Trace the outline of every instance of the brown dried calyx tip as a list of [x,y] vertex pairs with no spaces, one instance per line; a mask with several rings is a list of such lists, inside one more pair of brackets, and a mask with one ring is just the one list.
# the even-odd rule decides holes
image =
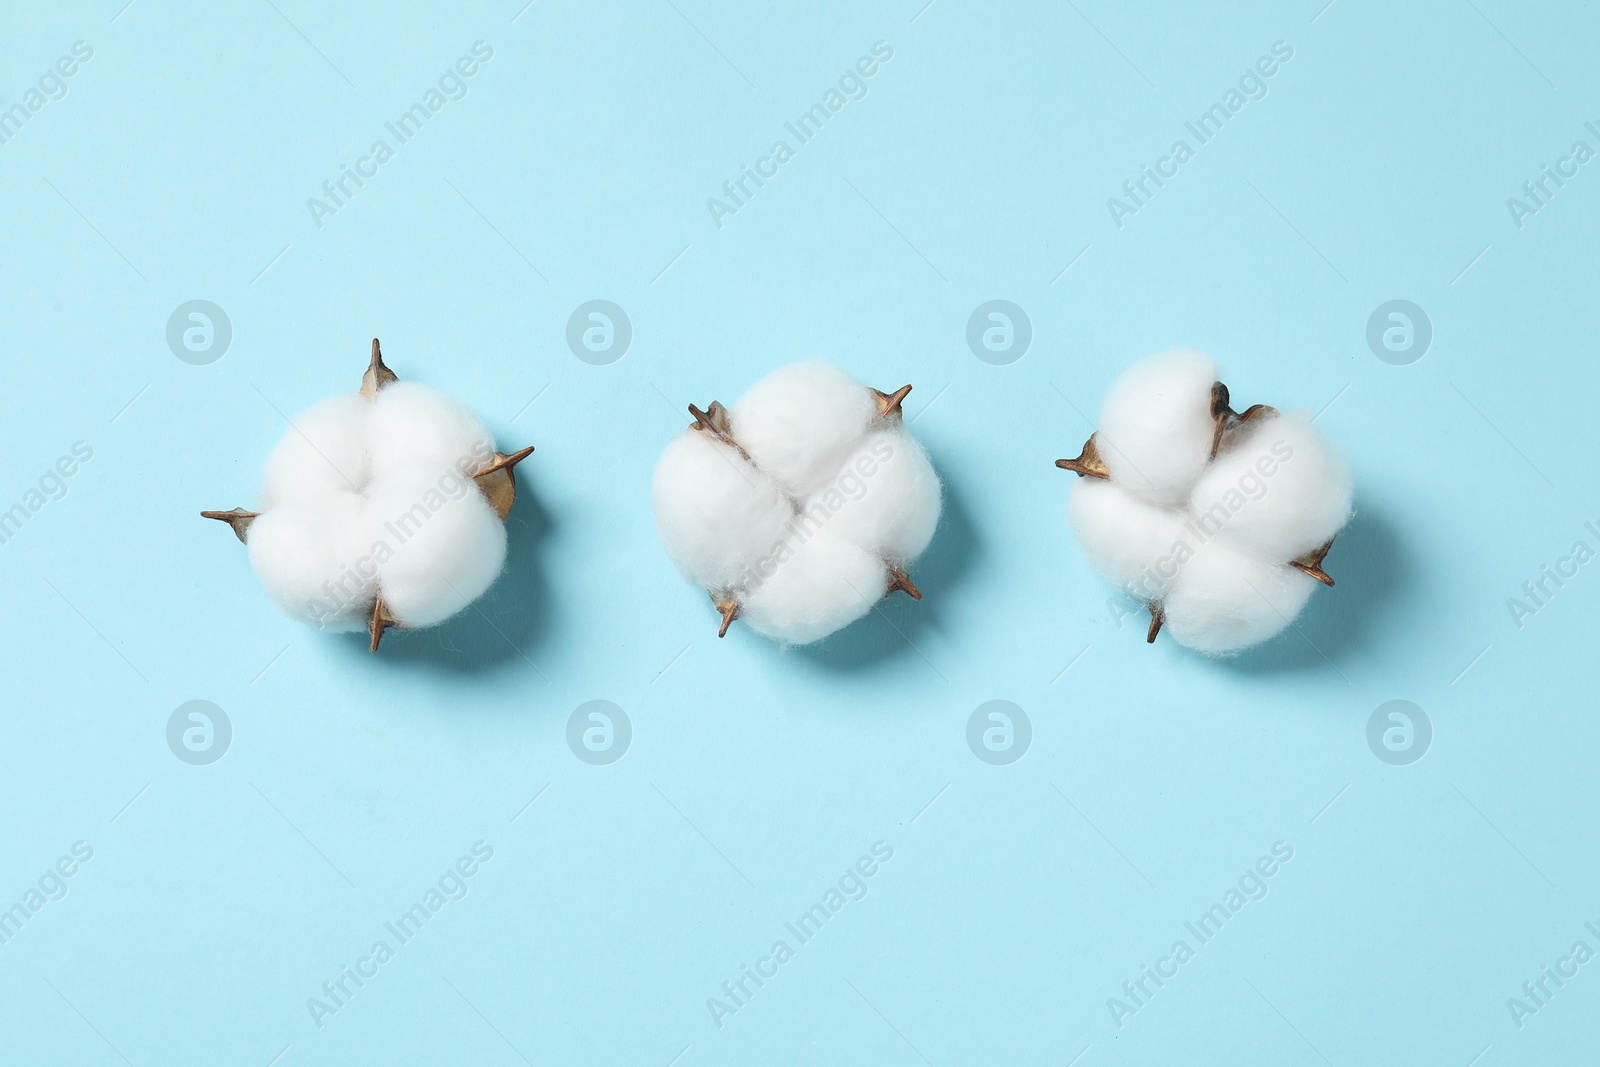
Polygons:
[[1316,550],[1291,562],[1290,565],[1327,586],[1335,586],[1335,580],[1324,570],[1322,565],[1335,539],[1331,539]]
[[1226,438],[1244,424],[1256,419],[1274,416],[1278,413],[1274,408],[1261,404],[1252,405],[1242,413],[1235,412],[1230,406],[1230,394],[1227,386],[1220,381],[1213,383],[1211,393],[1211,414],[1215,423],[1215,427],[1210,454],[1214,460]]
[[909,574],[900,568],[891,566],[888,570],[889,578],[886,595],[898,590],[905,592],[915,600],[922,600],[922,594],[911,580]]
[[[494,508],[502,521],[506,520],[514,503],[516,490],[514,467],[535,451],[532,445],[511,454],[496,451],[485,466],[471,476]],[[370,362],[361,379],[360,395],[371,399],[384,387],[398,381],[398,377],[383,361],[379,338],[373,338]],[[201,517],[227,522],[242,544],[246,542],[249,525],[258,517],[258,513],[236,508],[230,511],[201,511]],[[375,601],[369,628],[372,650],[377,651],[384,631],[391,628],[402,628],[385,606],[380,595]]]
[[258,517],[258,513],[247,511],[239,506],[229,511],[202,511],[200,517],[227,522],[241,543],[245,543],[249,526]]
[[1055,464],[1058,468],[1073,471],[1081,477],[1086,476],[1109,480],[1110,474],[1098,451],[1096,431],[1085,443],[1078,457],[1057,460]]
[[1147,632],[1147,643],[1154,643],[1164,623],[1164,613],[1162,605],[1159,601],[1150,601],[1147,606],[1151,614],[1151,620]]
[[724,595],[719,597],[714,595],[712,598],[714,606],[721,615],[722,621],[718,633],[719,638],[724,638],[731,624],[738,616],[740,612],[740,604],[730,596]]
[[723,443],[733,448],[748,462],[751,458],[748,453],[735,439],[731,433],[728,409],[720,401],[713,401],[705,411],[693,404],[688,404],[688,409],[695,421],[688,427],[692,430],[709,433]]
[[878,407],[880,418],[903,417],[903,412],[901,406],[904,400],[912,390],[912,385],[908,384],[892,393],[885,393],[875,388],[871,390]]

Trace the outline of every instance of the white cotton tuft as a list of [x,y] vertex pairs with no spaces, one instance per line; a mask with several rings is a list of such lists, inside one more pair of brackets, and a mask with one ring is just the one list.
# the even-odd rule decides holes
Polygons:
[[821,639],[865,615],[884,594],[889,577],[883,560],[826,528],[795,548],[794,554],[775,565],[771,575],[747,592],[741,602],[741,616],[754,630],[786,644],[801,645]]
[[352,493],[361,491],[370,479],[371,468],[365,435],[369,401],[357,393],[347,393],[325,399],[297,415],[264,464],[260,500],[262,509],[270,509],[275,503],[318,493]]
[[1277,635],[1298,616],[1317,584],[1314,579],[1287,565],[1268,562],[1248,554],[1218,538],[1204,544],[1182,568],[1163,604],[1166,630],[1181,644],[1207,654],[1222,655],[1236,652]]
[[924,449],[899,422],[868,435],[844,461],[839,476],[818,494],[824,504],[838,504],[832,512],[832,528],[857,544],[877,546],[886,561],[899,565],[919,556],[932,540],[940,516],[941,484]]
[[730,410],[726,441],[703,429],[691,429],[665,447],[655,469],[651,492],[662,545],[685,578],[707,590],[722,611],[731,605],[752,629],[788,645],[816,641],[866,614],[888,591],[891,568],[904,589],[911,563],[927,548],[939,524],[942,488],[927,454],[906,428],[898,411],[883,413],[872,390],[828,364],[804,363],[778,369],[751,387]]
[[1069,518],[1085,555],[1101,575],[1141,601],[1160,600],[1168,592],[1184,552],[1177,551],[1185,539],[1183,512],[1156,506],[1105,479],[1084,478],[1071,488],[1068,504]]
[[1108,477],[1083,476],[1072,489],[1068,511],[1075,534],[1092,565],[1107,579],[1159,612],[1166,632],[1182,645],[1210,654],[1229,654],[1269,639],[1287,628],[1309,599],[1318,581],[1295,567],[1331,541],[1351,515],[1353,484],[1349,465],[1305,416],[1264,409],[1245,422],[1227,415],[1218,455],[1210,456],[1219,421],[1210,412],[1217,367],[1202,353],[1174,350],[1138,362],[1121,375],[1109,390],[1095,440]]
[[434,625],[458,613],[488,589],[504,564],[507,537],[503,523],[485,496],[453,467],[441,466],[431,469],[419,468],[375,482],[367,503],[369,526],[376,540],[379,585],[385,606],[401,625],[414,628]]
[[363,501],[355,495],[322,494],[307,502],[282,503],[262,512],[249,528],[246,547],[253,572],[277,607],[292,618],[328,631],[354,631],[364,628],[376,590],[375,567],[366,555],[363,539]]
[[785,536],[784,524],[792,517],[792,509],[775,484],[736,451],[707,432],[691,430],[672,441],[659,457],[652,483],[652,496],[659,537],[686,580],[718,594],[741,586],[762,562],[771,556]]
[[1197,520],[1265,557],[1284,561],[1296,559],[1320,547],[1336,534],[1350,516],[1353,488],[1350,467],[1303,415],[1287,414],[1251,420],[1228,443],[1197,484],[1191,505]]
[[1157,504],[1174,505],[1182,503],[1209,460],[1215,424],[1210,412],[1211,389],[1219,370],[1209,356],[1189,350],[1175,349],[1146,358],[1132,365],[1115,380],[1108,391],[1098,425],[1097,447],[1114,481]]
[[459,612],[491,585],[504,564],[507,537],[497,511],[470,475],[491,461],[495,445],[482,421],[456,400],[427,386],[389,381],[371,399],[356,392],[329,398],[298,416],[268,458],[264,471],[261,509],[244,534],[252,568],[274,602],[290,617],[329,630],[366,630],[378,598],[402,627],[429,627]]
[[404,381],[387,384],[370,402],[366,442],[377,476],[409,466],[435,467],[448,465],[469,476],[493,460],[494,440],[483,422],[458,400],[428,386]]
[[869,389],[835,366],[820,362],[800,362],[777,369],[754,385],[729,408],[731,433],[762,470],[777,481],[789,497],[809,497],[836,476],[844,459],[877,415],[877,405]]

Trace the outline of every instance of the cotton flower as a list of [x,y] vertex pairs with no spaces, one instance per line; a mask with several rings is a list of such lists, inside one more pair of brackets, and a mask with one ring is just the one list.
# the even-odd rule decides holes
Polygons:
[[1214,362],[1202,353],[1177,349],[1134,363],[1110,386],[1097,430],[1077,457],[1056,464],[1081,476],[1069,499],[1068,514],[1082,548],[1099,573],[1131,595],[1148,603],[1152,617],[1147,639],[1153,641],[1163,625],[1180,644],[1212,655],[1230,654],[1271,638],[1289,626],[1307,602],[1317,582],[1335,584],[1321,566],[1333,540],[1350,515],[1353,489],[1349,466],[1306,417],[1259,405],[1234,413]]
[[904,426],[899,406],[911,386],[889,395],[862,385],[840,369],[819,361],[785,365],[755,384],[730,409],[713,402],[706,411],[689,405],[696,422],[664,449],[655,469],[652,492],[658,531],[670,558],[688,581],[705,589],[722,617],[719,637],[740,617],[759,632],[785,644],[806,644],[827,636],[867,613],[875,602],[897,588],[920,600],[907,569],[931,541],[940,513],[941,485],[924,450]]
[[486,591],[503,567],[506,551],[505,519],[515,498],[514,466],[534,450],[530,447],[509,456],[495,450],[492,436],[478,417],[453,398],[422,384],[400,382],[383,362],[376,338],[360,391],[323,400],[298,416],[263,465],[260,511],[202,512],[205,517],[227,521],[247,547],[250,566],[269,596],[289,617],[327,631],[369,631],[374,652],[387,627],[422,628],[446,621]]

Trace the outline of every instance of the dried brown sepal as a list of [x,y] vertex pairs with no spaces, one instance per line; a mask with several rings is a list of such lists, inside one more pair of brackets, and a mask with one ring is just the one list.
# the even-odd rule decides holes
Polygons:
[[1290,565],[1327,586],[1335,586],[1335,581],[1323,568],[1322,564],[1332,545],[1334,538],[1330,540],[1316,550],[1290,562]]
[[914,387],[908,384],[892,393],[885,393],[876,389],[871,390],[877,404],[880,418],[903,417],[901,404]]
[[1151,614],[1151,619],[1147,633],[1146,643],[1153,644],[1164,623],[1164,612],[1161,603],[1157,601],[1151,601],[1147,603]]
[[369,633],[371,637],[370,650],[375,653],[378,649],[382,638],[387,629],[398,626],[397,622],[388,610],[380,595],[375,601],[373,612],[369,624]]
[[506,520],[515,501],[516,485],[513,468],[534,451],[534,446],[529,446],[510,455],[497,451],[489,464],[472,476],[479,488],[483,492],[502,520]]
[[1253,405],[1240,414],[1230,407],[1230,394],[1227,386],[1219,381],[1212,384],[1211,414],[1215,422],[1215,427],[1210,456],[1214,460],[1228,436],[1250,421],[1260,418],[1277,415],[1276,409],[1264,404]]
[[247,531],[252,522],[258,517],[258,513],[248,511],[240,507],[227,511],[201,511],[201,517],[220,521],[227,522],[241,543],[247,543]]
[[363,375],[360,394],[370,399],[384,386],[399,381],[398,377],[382,360],[379,339],[374,337],[371,348],[371,363]]
[[738,616],[740,612],[740,605],[732,597],[724,595],[720,597],[712,596],[714,606],[721,616],[721,623],[718,633],[719,639],[725,637],[731,624]]
[[1085,476],[1106,479],[1110,478],[1109,472],[1100,456],[1096,442],[1098,435],[1096,431],[1085,443],[1078,457],[1070,459],[1060,459],[1054,464],[1059,468],[1072,471],[1081,477]]
[[916,600],[922,600],[922,594],[913,583],[907,573],[900,568],[891,566],[888,570],[889,581],[885,596],[891,594],[897,590],[903,591]]
[[735,450],[746,460],[750,460],[749,454],[734,438],[731,433],[729,414],[727,408],[718,401],[713,401],[705,411],[692,404],[688,405],[688,409],[695,420],[688,429],[708,433]]

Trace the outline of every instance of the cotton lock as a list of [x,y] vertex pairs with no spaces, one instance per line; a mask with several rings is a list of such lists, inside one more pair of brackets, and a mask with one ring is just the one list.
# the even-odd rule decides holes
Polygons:
[[669,556],[686,580],[705,589],[722,618],[719,637],[737,617],[782,644],[800,645],[819,640],[866,614],[879,599],[898,588],[920,600],[908,568],[930,543],[940,516],[941,486],[925,451],[904,426],[900,406],[910,385],[890,395],[863,385],[838,368],[818,361],[784,366],[752,386],[731,408],[714,402],[705,410],[689,405],[695,423],[665,448],[654,472],[652,495],[658,531]]
[[1181,644],[1208,654],[1228,655],[1272,638],[1290,625],[1307,603],[1317,583],[1335,584],[1322,566],[1334,539],[1351,514],[1353,486],[1349,465],[1305,416],[1258,405],[1236,413],[1213,360],[1200,352],[1177,349],[1143,359],[1126,370],[1109,388],[1097,429],[1078,456],[1056,464],[1081,476],[1068,502],[1068,515],[1083,551],[1102,576],[1150,606],[1151,622],[1146,639],[1152,642],[1163,627]]
[[329,397],[299,415],[264,463],[259,510],[206,511],[202,516],[227,522],[246,547],[251,568],[273,602],[289,617],[327,631],[368,631],[375,652],[386,629],[435,626],[458,613],[487,591],[505,564],[507,538],[503,523],[515,498],[514,466],[534,450],[530,447],[509,455],[495,450],[493,437],[479,418],[458,401],[425,385],[400,381],[384,363],[377,339],[359,392]]

